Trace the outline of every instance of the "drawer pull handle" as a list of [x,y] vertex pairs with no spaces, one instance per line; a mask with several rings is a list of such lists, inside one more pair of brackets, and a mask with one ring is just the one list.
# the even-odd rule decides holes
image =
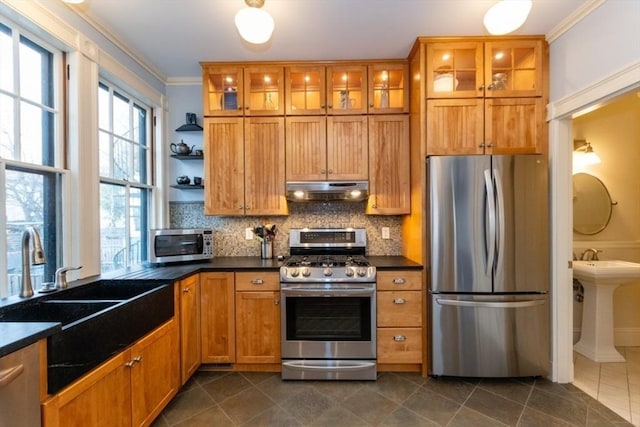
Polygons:
[[261,285],[264,284],[264,280],[262,279],[252,279],[251,282],[251,284]]
[[393,280],[393,284],[400,285],[407,283],[405,282],[407,281],[403,278],[394,278]]
[[393,338],[394,341],[399,342],[403,342],[407,340],[406,336],[402,335],[395,335]]
[[18,377],[24,372],[24,366],[22,364],[0,371],[0,389],[8,385]]
[[394,304],[405,304],[406,302],[406,300],[402,298],[395,298],[393,301]]
[[125,366],[129,368],[133,367],[133,366],[135,362],[132,360],[127,362],[126,361]]

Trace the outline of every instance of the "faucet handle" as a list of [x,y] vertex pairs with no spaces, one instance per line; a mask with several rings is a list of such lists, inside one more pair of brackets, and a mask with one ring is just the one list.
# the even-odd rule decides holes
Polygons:
[[592,260],[597,261],[599,260],[599,258],[598,254],[603,252],[603,250],[599,250],[597,248],[593,254]]
[[67,289],[68,285],[66,274],[67,271],[77,270],[82,268],[82,265],[77,267],[63,267],[56,270],[55,275],[55,289]]

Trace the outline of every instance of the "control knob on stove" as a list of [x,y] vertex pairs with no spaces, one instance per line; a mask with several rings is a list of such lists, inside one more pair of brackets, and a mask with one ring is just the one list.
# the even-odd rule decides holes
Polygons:
[[353,277],[355,273],[353,268],[347,268],[345,273],[347,277]]
[[290,268],[290,273],[291,277],[298,277],[299,273],[299,272],[298,268],[292,268],[291,270]]
[[308,267],[304,267],[302,270],[302,275],[305,277],[309,277],[311,274],[311,272],[309,268]]
[[363,277],[367,274],[367,270],[364,268],[358,268],[357,270],[357,274],[359,277]]
[[330,267],[328,267],[323,270],[324,277],[325,276],[331,276],[333,271],[332,270]]

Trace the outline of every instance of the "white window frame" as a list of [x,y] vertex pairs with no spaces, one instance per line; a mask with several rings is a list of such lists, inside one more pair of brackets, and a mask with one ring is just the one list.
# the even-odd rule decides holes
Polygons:
[[[3,17],[2,24],[10,28],[12,36],[12,45],[14,84],[12,91],[0,89],[0,93],[13,98],[14,118],[13,129],[14,133],[13,138],[19,148],[21,143],[20,124],[20,106],[21,102],[36,106],[52,114],[52,121],[53,165],[44,165],[25,162],[21,160],[0,158],[0,253],[4,253],[0,258],[0,298],[9,297],[9,287],[7,257],[7,224],[6,205],[7,201],[6,182],[6,173],[7,169],[15,168],[36,173],[44,172],[57,174],[61,176],[60,190],[63,200],[67,200],[69,176],[69,171],[63,168],[63,125],[65,118],[62,93],[64,89],[62,66],[64,58],[62,51],[9,19]],[[53,107],[40,104],[27,99],[23,98],[20,86],[20,37],[24,37],[41,48],[46,50],[52,54],[52,73],[51,77],[53,88]],[[62,231],[57,237],[56,257],[50,256],[48,261],[55,259],[58,264],[62,263],[64,249],[65,219],[66,208],[63,203],[57,214],[55,228]]]

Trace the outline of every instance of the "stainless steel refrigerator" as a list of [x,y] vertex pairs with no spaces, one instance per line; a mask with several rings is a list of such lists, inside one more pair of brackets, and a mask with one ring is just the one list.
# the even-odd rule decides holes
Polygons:
[[501,377],[544,376],[549,372],[549,281],[548,170],[546,159],[539,155],[488,156],[433,156],[427,158],[428,218],[427,256],[430,261],[428,277],[431,317],[431,374],[436,376]]

